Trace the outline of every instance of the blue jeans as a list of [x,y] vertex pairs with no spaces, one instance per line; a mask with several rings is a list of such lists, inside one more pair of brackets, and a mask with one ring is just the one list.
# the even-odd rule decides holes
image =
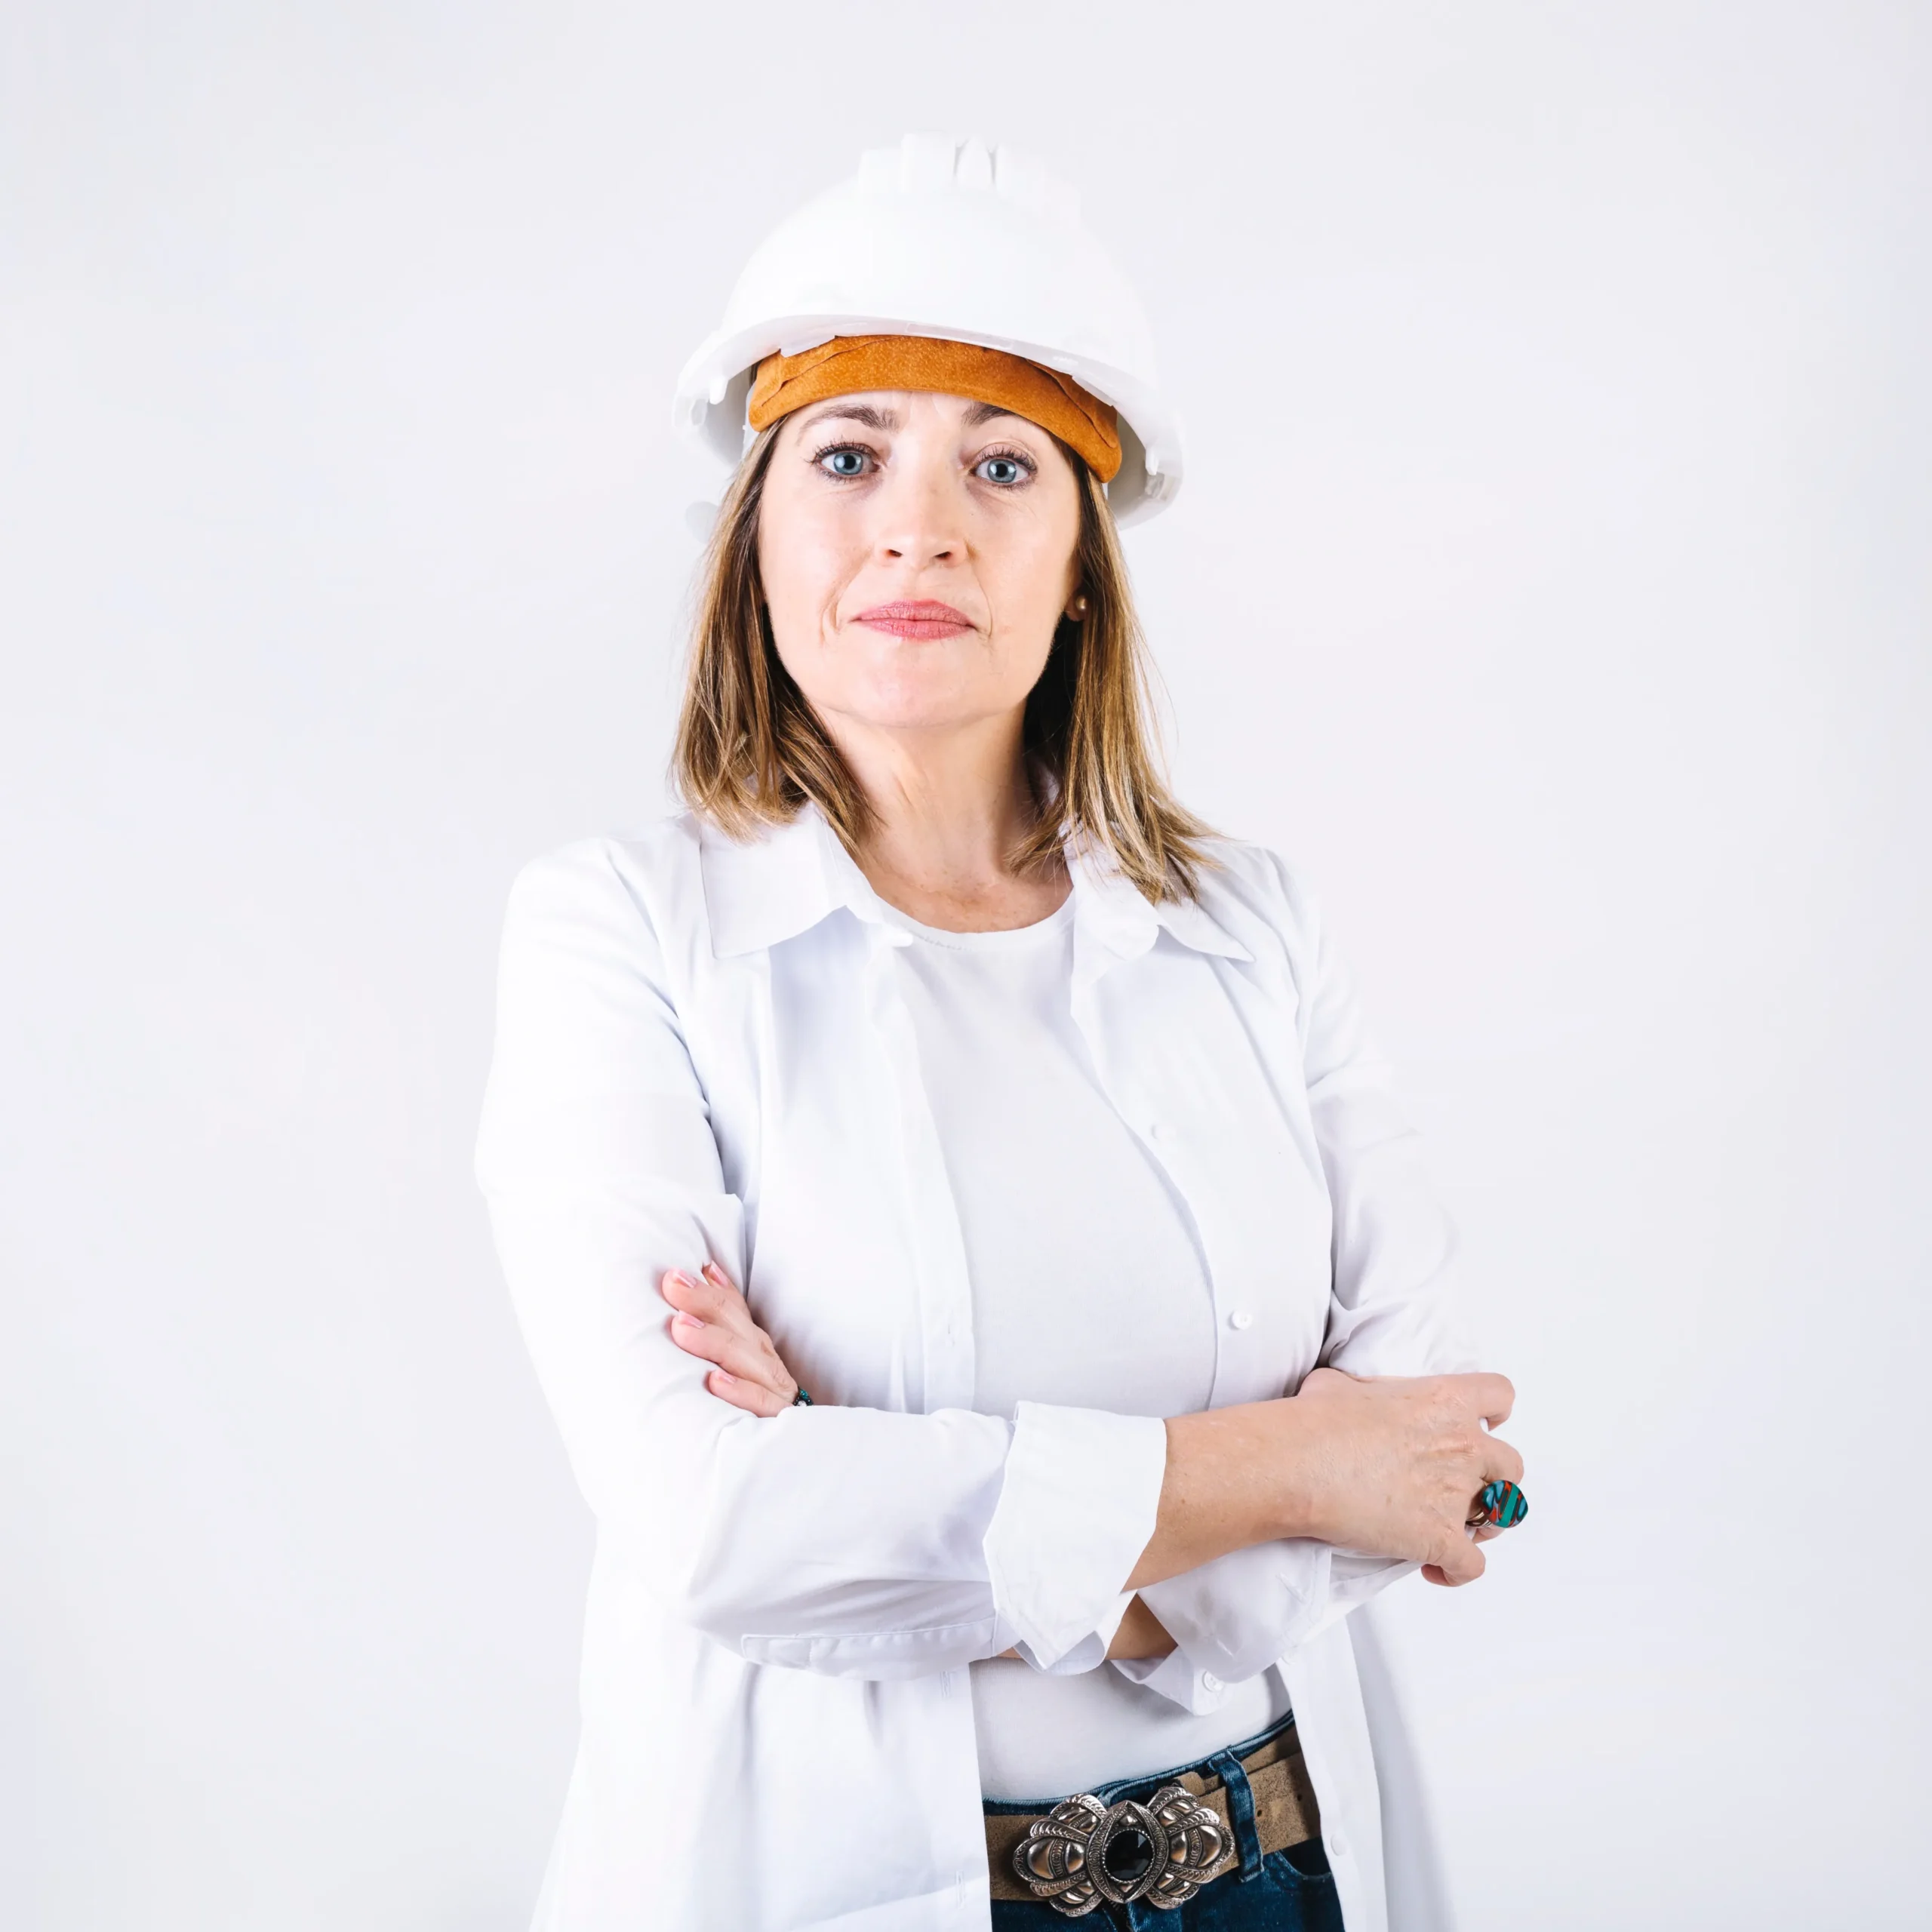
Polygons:
[[[1097,1788],[1093,1795],[1109,1806],[1125,1798],[1141,1801],[1186,1770],[1219,1779],[1228,1791],[1229,1815],[1241,1860],[1177,1910],[1158,1910],[1142,1900],[1118,1906],[1103,1900],[1082,1920],[1072,1920],[1045,1901],[995,1901],[992,1906],[993,1932],[1064,1932],[1077,1924],[1121,1932],[1344,1932],[1334,1882],[1318,1838],[1271,1854],[1261,1852],[1246,1776],[1238,1762],[1273,1732],[1235,1745],[1199,1764]],[[988,1814],[1029,1814],[1049,1808],[1043,1804],[985,1801]]]

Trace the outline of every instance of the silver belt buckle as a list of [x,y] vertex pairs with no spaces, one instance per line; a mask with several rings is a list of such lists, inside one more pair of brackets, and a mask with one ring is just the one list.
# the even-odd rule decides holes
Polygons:
[[1155,1791],[1145,1804],[1126,1800],[1107,1807],[1089,1794],[1067,1798],[1033,1823],[1013,1854],[1013,1869],[1035,1895],[1067,1916],[1084,1915],[1105,1900],[1120,1904],[1143,1898],[1156,1909],[1175,1909],[1194,1897],[1227,1850],[1228,1835],[1217,1814],[1179,1783],[1170,1783]]

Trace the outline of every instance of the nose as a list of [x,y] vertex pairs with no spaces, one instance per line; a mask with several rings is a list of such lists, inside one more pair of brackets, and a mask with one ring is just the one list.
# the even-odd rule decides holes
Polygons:
[[885,488],[875,496],[874,550],[878,561],[918,570],[963,561],[967,548],[961,519],[961,494],[948,461],[904,460],[888,472]]

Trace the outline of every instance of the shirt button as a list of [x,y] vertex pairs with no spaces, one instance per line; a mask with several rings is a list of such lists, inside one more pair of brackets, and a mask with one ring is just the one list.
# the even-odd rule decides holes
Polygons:
[[1149,1123],[1147,1129],[1148,1138],[1158,1141],[1164,1137],[1164,1128],[1159,1121]]
[[1252,1325],[1253,1316],[1250,1312],[1244,1309],[1237,1309],[1230,1312],[1227,1318],[1228,1324],[1230,1328],[1237,1331],[1244,1331]]
[[1338,1829],[1324,1834],[1327,1849],[1335,1857],[1342,1857],[1346,1855],[1347,1847],[1345,1836]]
[[1201,1674],[1201,1684],[1204,1689],[1210,1693],[1218,1692],[1223,1687],[1222,1681],[1212,1672],[1204,1671]]

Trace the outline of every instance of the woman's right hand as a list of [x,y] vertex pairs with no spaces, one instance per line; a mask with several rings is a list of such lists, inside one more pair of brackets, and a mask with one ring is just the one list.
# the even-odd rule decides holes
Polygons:
[[685,1352],[714,1365],[706,1379],[707,1389],[721,1399],[752,1414],[768,1417],[781,1413],[797,1398],[798,1387],[767,1334],[753,1319],[743,1294],[714,1262],[706,1262],[698,1276],[672,1269],[660,1278],[660,1292],[673,1311],[669,1324],[670,1338]]
[[1485,1427],[1507,1420],[1514,1392],[1506,1378],[1491,1374],[1364,1379],[1325,1367],[1312,1372],[1294,1397],[1198,1413],[1168,1421],[1168,1458],[1156,1529],[1127,1586],[1135,1589],[1194,1568],[1233,1549],[1283,1537],[1306,1537],[1361,1553],[1420,1563],[1432,1581],[1458,1585],[1482,1574],[1485,1559],[1467,1524],[1473,1497],[1491,1479],[1521,1480],[1521,1457]]

